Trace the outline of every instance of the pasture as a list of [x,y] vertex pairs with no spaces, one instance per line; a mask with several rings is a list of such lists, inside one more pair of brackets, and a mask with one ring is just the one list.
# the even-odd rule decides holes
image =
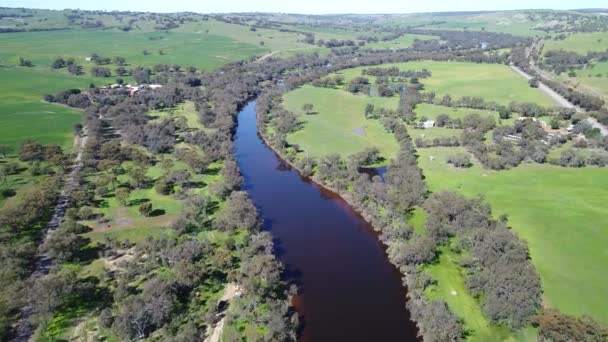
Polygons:
[[570,35],[563,40],[546,40],[544,46],[544,51],[559,50],[573,51],[585,55],[590,51],[601,52],[608,50],[608,32],[593,32],[591,33],[578,33]]
[[[167,32],[142,32],[136,31],[126,32],[115,30],[68,30],[62,31],[15,33],[1,34],[0,43],[3,47],[0,57],[4,64],[17,64],[20,56],[32,60],[35,65],[47,68],[56,57],[71,57],[76,59],[77,64],[84,65],[86,70],[95,64],[84,59],[94,53],[104,57],[122,56],[130,66],[150,66],[156,64],[177,64],[183,66],[193,66],[207,70],[214,69],[224,64],[244,59],[257,54],[262,54],[269,49],[251,44],[240,42],[224,36],[203,33]],[[145,55],[143,50],[147,50],[149,54]]]
[[[398,97],[384,98],[352,94],[342,90],[305,86],[288,93],[284,97],[284,105],[287,110],[300,114],[299,119],[304,124],[302,129],[288,136],[288,141],[293,144],[297,144],[310,156],[317,157],[333,153],[338,153],[345,156],[361,151],[368,147],[377,147],[385,158],[392,158],[398,150],[398,145],[392,133],[387,133],[381,123],[377,120],[369,120],[365,118],[364,113],[365,108],[368,103],[374,104],[377,108],[397,109]],[[313,103],[315,114],[305,115],[302,106],[306,103]]]
[[583,91],[587,91],[594,95],[608,99],[608,62],[595,62],[592,68],[579,70],[575,70],[577,76],[573,78],[569,77],[564,73],[559,76],[561,79],[574,87]]
[[499,171],[484,170],[476,161],[470,169],[456,169],[446,163],[447,156],[465,150],[460,147],[418,149],[420,166],[423,170],[427,183],[432,191],[453,190],[468,196],[482,195],[492,206],[495,216],[506,214],[509,218],[509,225],[528,243],[532,260],[540,275],[544,292],[543,299],[546,306],[554,307],[565,313],[577,315],[588,315],[604,323],[608,323],[608,313],[605,309],[606,303],[602,298],[608,298],[608,290],[605,285],[608,278],[604,270],[608,260],[607,246],[608,242],[608,217],[604,215],[605,201],[608,196],[608,173],[603,169],[590,167],[577,169],[535,164],[524,164],[511,170]]
[[81,113],[77,110],[58,105],[41,102],[44,94],[53,94],[69,88],[85,88],[94,80],[87,77],[72,77],[64,73],[36,70],[20,67],[9,67],[0,69],[0,119],[2,123],[0,127],[0,144],[8,144],[14,147],[18,146],[23,140],[28,139],[36,140],[42,143],[52,143],[61,145],[64,149],[69,150],[72,145],[74,124],[80,122]]
[[[426,69],[432,72],[431,77],[419,81],[425,85],[425,90],[435,92],[438,97],[449,95],[454,99],[466,96],[483,98],[487,101],[494,101],[500,104],[507,105],[512,101],[521,102],[532,102],[549,107],[555,105],[552,99],[545,95],[541,90],[529,87],[528,83],[507,66],[499,64],[482,64],[459,62],[418,61],[414,62],[381,65],[377,67],[398,67],[402,70],[418,70]],[[362,70],[367,67],[360,67],[345,70],[338,73],[344,76],[347,82],[352,79],[361,75]],[[376,78],[367,76],[371,81]]]

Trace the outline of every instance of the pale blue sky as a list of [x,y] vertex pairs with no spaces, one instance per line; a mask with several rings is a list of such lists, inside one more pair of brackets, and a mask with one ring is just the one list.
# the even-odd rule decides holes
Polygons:
[[608,0],[580,0],[576,1],[542,0],[407,0],[144,0],[133,1],[129,0],[0,0],[0,6],[11,7],[46,8],[54,9],[75,8],[91,10],[125,10],[159,12],[168,12],[189,11],[205,13],[230,12],[278,12],[312,14],[345,13],[408,13],[446,11],[507,10],[512,9],[546,8],[560,9],[608,7]]

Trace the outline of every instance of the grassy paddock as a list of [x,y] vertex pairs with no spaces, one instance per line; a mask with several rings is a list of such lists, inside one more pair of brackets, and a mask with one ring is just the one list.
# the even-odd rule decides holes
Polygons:
[[577,33],[569,36],[563,40],[546,40],[544,46],[544,51],[557,50],[562,50],[573,51],[581,54],[585,54],[590,51],[602,52],[608,49],[608,33],[604,32],[594,32],[592,33]]
[[[521,102],[532,102],[548,107],[556,105],[552,99],[545,95],[541,90],[529,87],[528,83],[507,66],[499,64],[481,64],[462,62],[418,61],[403,63],[378,65],[384,67],[396,66],[403,70],[421,70],[425,68],[432,72],[432,77],[421,80],[427,91],[434,91],[439,97],[449,94],[454,99],[466,96],[474,96],[481,97],[488,101],[493,101],[505,105],[512,101]],[[357,67],[340,72],[347,81],[361,75],[361,71],[367,67]],[[374,77],[367,77],[374,80]]]
[[81,118],[81,112],[64,106],[41,102],[44,94],[52,94],[70,88],[83,88],[88,86],[92,79],[85,77],[71,77],[65,74],[58,72],[31,70],[26,68],[14,67],[12,68],[0,68],[0,122],[0,144],[8,144],[17,147],[24,139],[31,139],[46,143],[55,143],[60,145],[68,151],[72,145],[74,123],[79,123]]
[[608,218],[605,214],[605,200],[608,196],[608,174],[605,169],[593,168],[572,169],[546,165],[524,164],[514,169],[500,172],[482,169],[477,163],[469,169],[456,169],[444,162],[447,156],[456,152],[463,152],[464,148],[430,148],[418,150],[420,166],[432,191],[454,190],[469,196],[483,195],[492,206],[495,217],[506,213],[513,228],[528,244],[533,262],[541,276],[545,305],[556,308],[568,314],[581,315],[587,314],[604,323],[608,323],[608,313],[605,309],[606,302],[600,298],[608,298],[608,289],[605,285],[608,280],[604,267],[608,262],[608,252],[606,254]]
[[[75,58],[79,64],[89,67],[95,64],[84,59],[94,53],[106,57],[123,56],[129,65],[178,64],[184,66],[194,66],[205,69],[214,69],[226,63],[245,59],[252,55],[263,54],[267,49],[251,44],[240,42],[222,35],[180,32],[126,32],[110,30],[106,31],[89,30],[60,31],[17,33],[9,33],[0,35],[0,43],[3,47],[0,57],[6,63],[17,64],[20,56],[31,59],[35,65],[43,65],[48,67],[55,58],[62,56]],[[147,50],[151,53],[145,56],[142,50]]]
[[[379,120],[367,120],[364,115],[364,110],[367,103],[373,103],[377,108],[381,107],[392,109],[397,107],[398,97],[384,98],[356,95],[341,90],[304,86],[285,95],[284,100],[285,108],[296,113],[301,114],[300,119],[303,123],[303,129],[289,135],[288,139],[290,143],[298,144],[309,155],[317,157],[333,153],[338,153],[345,156],[361,151],[367,147],[377,147],[385,158],[392,158],[398,150],[398,145],[393,135],[386,132]],[[306,103],[313,103],[315,114],[307,115],[303,113],[302,106]]]

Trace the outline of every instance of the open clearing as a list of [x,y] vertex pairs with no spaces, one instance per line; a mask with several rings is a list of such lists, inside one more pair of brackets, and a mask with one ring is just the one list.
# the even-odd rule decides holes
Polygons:
[[[399,97],[384,98],[356,95],[340,90],[305,86],[288,93],[284,98],[284,104],[286,109],[296,113],[302,114],[299,118],[304,123],[302,129],[290,135],[287,140],[291,143],[297,144],[310,156],[317,157],[333,153],[338,153],[345,156],[361,151],[368,147],[377,147],[385,158],[391,158],[397,153],[398,145],[392,133],[387,133],[381,123],[377,120],[367,120],[364,115],[365,106],[370,102],[378,108],[396,109]],[[309,115],[303,114],[302,106],[306,103],[313,103],[315,114]],[[362,130],[366,134],[361,134]]]
[[87,77],[73,77],[60,72],[30,70],[26,68],[16,67],[12,68],[0,68],[0,119],[2,123],[0,127],[0,144],[7,144],[17,147],[24,139],[32,139],[45,143],[56,143],[69,150],[72,145],[73,133],[73,125],[80,122],[80,112],[76,110],[62,106],[42,102],[42,98],[45,94],[54,93],[71,88],[85,88],[93,80]]
[[[556,104],[539,89],[529,87],[527,82],[507,66],[496,64],[480,64],[461,62],[418,61],[414,62],[378,65],[378,67],[387,67],[396,66],[403,70],[418,70],[426,69],[432,72],[431,77],[419,81],[424,84],[427,91],[434,91],[440,97],[448,94],[454,99],[466,96],[483,98],[487,101],[495,101],[500,104],[507,105],[512,101],[519,102],[533,102],[543,106],[551,107]],[[368,67],[360,67],[345,70],[339,73],[344,76],[347,82],[352,79],[361,75],[361,71]],[[365,76],[372,79],[376,77]]]
[[546,52],[552,50],[560,50],[573,51],[582,54],[587,54],[587,52],[592,51],[602,52],[608,49],[608,32],[594,32],[592,33],[577,33],[569,36],[562,40],[549,40],[545,41],[544,50]]
[[377,42],[378,43],[369,43],[364,46],[364,48],[373,49],[403,49],[412,46],[415,40],[423,40],[440,39],[436,36],[423,35],[411,34],[404,34],[398,38],[393,40]]
[[[208,70],[216,68],[226,63],[241,60],[257,54],[263,54],[267,49],[254,45],[237,41],[228,37],[210,34],[174,32],[133,32],[84,30],[76,31],[68,30],[61,31],[17,33],[8,33],[0,35],[0,43],[3,47],[0,58],[12,64],[17,64],[19,57],[31,59],[35,65],[43,65],[48,66],[55,58],[63,56],[76,58],[78,64],[93,66],[93,62],[86,62],[85,58],[94,53],[104,57],[120,56],[125,58],[129,65],[177,64],[183,66],[193,66]],[[148,50],[150,54],[145,56],[142,50]]]
[[510,224],[529,245],[532,260],[541,276],[545,304],[570,314],[580,315],[587,314],[604,323],[608,323],[608,313],[605,309],[606,303],[603,299],[608,298],[608,289],[605,285],[608,280],[604,267],[608,262],[608,218],[605,214],[605,200],[608,196],[608,174],[604,169],[588,167],[579,169],[565,168],[547,165],[524,164],[514,169],[499,172],[482,169],[477,163],[469,169],[455,169],[444,162],[447,156],[463,149],[459,148],[430,148],[417,150],[420,156],[419,164],[432,191],[455,190],[469,196],[483,195],[492,206],[496,217],[502,214],[508,214]]

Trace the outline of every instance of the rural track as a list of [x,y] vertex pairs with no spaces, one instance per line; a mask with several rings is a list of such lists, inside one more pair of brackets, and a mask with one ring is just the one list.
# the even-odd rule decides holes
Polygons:
[[[555,91],[547,86],[541,81],[539,79],[539,84],[538,88],[553,99],[557,103],[562,107],[567,108],[571,108],[575,109],[579,112],[582,112],[582,109],[576,106],[570,102],[565,98]],[[527,80],[534,78],[525,72],[521,69],[516,66],[512,65],[510,67],[517,73],[521,76]]]
[[[64,179],[65,183],[62,191],[56,204],[51,218],[47,225],[44,237],[41,245],[46,241],[59,226],[65,214],[70,196],[75,187],[75,177],[82,167],[82,154],[88,138],[85,133],[81,138],[77,138],[77,154],[68,174]],[[29,321],[29,319],[33,313],[33,309],[30,305],[26,305],[21,310],[20,317],[15,327],[15,334],[12,341],[17,342],[25,342],[29,341],[34,332],[34,328]],[[48,274],[52,265],[52,259],[45,253],[38,255],[34,269],[29,280],[35,280]],[[85,127],[82,132],[87,132]]]

